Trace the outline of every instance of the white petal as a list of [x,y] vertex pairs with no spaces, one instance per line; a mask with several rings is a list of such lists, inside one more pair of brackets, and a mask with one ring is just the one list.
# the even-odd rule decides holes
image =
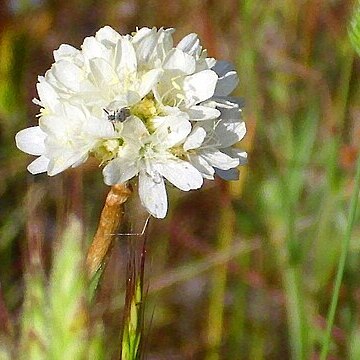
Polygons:
[[220,61],[216,61],[216,63],[212,68],[213,72],[214,70],[218,76],[221,77],[225,76],[226,74],[230,72],[235,71],[235,67],[230,62],[222,60],[218,60]]
[[70,167],[75,168],[79,166],[85,162],[87,162],[85,161],[89,158],[89,154],[87,153],[85,154],[77,161]]
[[80,108],[68,104],[62,108],[63,114],[59,113],[55,115],[48,115],[40,117],[39,121],[39,125],[42,130],[49,136],[68,138],[70,136],[77,135],[78,132],[80,132],[85,119],[86,119]]
[[82,130],[82,126],[81,122],[77,119],[68,118],[64,116],[48,115],[50,116],[42,116],[39,120],[39,124],[41,129],[48,135],[45,141],[45,145],[50,138],[54,137],[59,139],[63,139],[65,141],[80,134]]
[[183,88],[186,97],[189,103],[193,105],[206,100],[212,97],[214,93],[215,88],[218,78],[215,72],[211,70],[205,70],[186,77],[183,84]]
[[170,182],[181,190],[186,191],[193,189],[197,189],[201,187],[203,183],[203,179],[201,175],[197,169],[192,165],[189,162],[178,159],[168,159],[167,163],[158,164],[157,166],[161,174]]
[[138,29],[134,35],[132,39],[132,43],[137,44],[139,42],[150,33],[151,33],[152,29],[151,29],[147,27],[143,27],[139,29]]
[[205,106],[196,105],[191,107],[187,110],[188,115],[189,113],[190,120],[196,121],[200,121],[219,118],[220,114],[221,114],[219,110],[216,109],[211,107]]
[[32,174],[37,174],[41,173],[46,172],[48,167],[49,161],[45,156],[40,156],[31,163],[28,165],[27,170]]
[[59,97],[57,93],[51,85],[46,81],[44,77],[39,77],[39,81],[36,86],[42,106],[54,112],[59,103],[58,97]]
[[167,116],[163,117],[161,124],[156,130],[153,135],[154,141],[155,142],[162,144],[166,147],[169,148],[183,142],[186,137],[191,131],[191,123],[185,118],[181,115],[187,115],[184,113],[180,113],[179,116]]
[[158,41],[158,36],[157,32],[155,28],[153,28],[153,29],[146,33],[146,35],[144,36],[136,42],[136,53],[139,65],[140,64],[145,64],[150,61],[149,60],[153,54],[156,48]]
[[244,108],[245,103],[244,99],[240,97],[224,96],[215,96],[210,100],[216,104],[216,106],[222,109],[230,109],[237,108],[241,109]]
[[204,62],[205,62],[208,69],[210,69],[214,67],[216,63],[216,59],[208,57],[207,56],[204,60]]
[[159,32],[158,47],[157,54],[159,58],[159,59],[163,60],[166,55],[173,47],[173,40],[172,35],[175,31],[175,29],[171,28],[167,28],[169,29],[160,29]]
[[133,46],[129,40],[125,37],[121,37],[117,43],[115,53],[116,51],[115,58],[115,63],[116,69],[119,74],[128,73],[134,73],[137,69],[137,63],[136,54]]
[[123,124],[122,136],[126,139],[130,139],[136,142],[141,138],[146,136],[149,135],[147,128],[141,120],[135,116],[131,116],[127,118],[127,119]]
[[204,178],[209,179],[214,179],[214,175],[215,171],[213,167],[204,159],[200,156],[196,155],[191,155],[190,154],[189,159],[192,165],[201,173]]
[[247,153],[241,149],[235,147],[228,147],[230,148],[222,149],[221,150],[221,151],[233,158],[237,158],[239,161],[239,165],[243,165],[247,164]]
[[180,41],[176,47],[177,48],[190,55],[198,54],[201,49],[200,42],[197,35],[198,34],[192,33],[186,36]]
[[60,61],[54,64],[53,63],[52,72],[58,82],[62,84],[69,89],[73,91],[77,91],[80,89],[80,85],[83,80],[85,75],[83,70],[81,69],[73,63],[69,61],[64,60],[60,60]]
[[141,98],[145,96],[149,93],[159,80],[163,73],[163,70],[159,69],[152,69],[143,75],[141,79],[141,85],[139,89],[139,94]]
[[239,161],[238,159],[234,159],[231,157],[220,151],[213,149],[206,149],[206,151],[201,151],[201,156],[211,165],[220,169],[225,170],[235,167],[239,165]]
[[44,116],[41,116],[39,120],[39,126],[41,130],[49,136],[55,136],[60,137],[65,136],[66,132],[66,129],[64,125],[67,123],[67,119],[65,118],[61,115],[48,115]]
[[96,84],[100,87],[112,85],[118,81],[118,77],[111,65],[106,61],[104,59],[98,58],[94,58],[89,61],[89,65]]
[[95,138],[104,138],[102,139],[118,137],[118,133],[114,130],[113,124],[109,121],[104,119],[95,118],[95,117],[89,115],[88,119],[89,120],[84,123],[84,131],[86,134]]
[[70,45],[66,44],[61,44],[59,48],[53,52],[54,58],[56,62],[61,60],[63,59],[67,59],[75,57],[80,55],[81,53],[79,50]]
[[22,130],[17,133],[15,137],[16,144],[19,149],[29,154],[34,155],[42,155],[45,151],[45,146],[44,141],[46,137],[46,133],[41,130],[39,126],[33,126],[35,127],[30,127]]
[[50,160],[48,167],[48,175],[51,176],[57,175],[59,173],[70,167],[76,163],[79,163],[82,159],[84,162],[87,158],[83,152],[67,150],[66,148],[60,155],[55,158],[51,159]]
[[64,102],[60,105],[62,105],[62,109],[61,113],[69,124],[72,125],[78,123],[83,123],[89,120],[89,112],[85,107],[81,106],[74,105],[66,102]]
[[115,45],[120,38],[120,34],[113,29],[109,26],[104,26],[104,27],[97,31],[95,35],[95,38],[102,43],[107,46]]
[[82,48],[82,52],[87,59],[100,58],[102,58],[108,60],[110,55],[110,53],[108,49],[100,42],[94,37],[88,37],[86,38],[85,38],[83,43],[81,47]]
[[232,145],[239,141],[244,137],[246,133],[246,129],[245,122],[239,119],[230,119],[224,120],[219,122],[215,130],[217,136],[221,147],[227,147]]
[[150,214],[157,218],[165,218],[167,211],[167,197],[164,180],[160,177],[159,182],[154,182],[153,178],[144,171],[139,173],[139,196],[142,204],[147,210]]
[[240,149],[232,148],[232,156],[234,156],[234,155],[239,158],[240,164],[240,165],[244,165],[247,164],[247,160],[248,156],[246,152],[245,152]]
[[190,55],[184,52],[179,49],[173,48],[167,55],[163,63],[163,68],[166,70],[171,70],[175,72],[175,73],[179,72],[181,74],[192,74],[195,70],[195,65],[196,63],[194,58]]
[[215,169],[216,175],[225,180],[238,180],[239,178],[239,171],[237,168],[233,168],[228,170],[223,170],[216,168]]
[[221,77],[220,76],[215,89],[214,96],[226,96],[228,95],[235,89],[239,82],[239,79],[236,71],[229,71],[229,72],[224,75],[224,76]]
[[132,178],[137,175],[138,171],[137,167],[135,165],[134,161],[123,158],[116,158],[108,163],[103,170],[104,180],[105,184],[110,185],[118,184],[126,182]]
[[196,148],[200,147],[204,140],[206,136],[206,132],[204,128],[200,127],[196,127],[190,134],[185,141],[183,146],[184,150],[196,149]]

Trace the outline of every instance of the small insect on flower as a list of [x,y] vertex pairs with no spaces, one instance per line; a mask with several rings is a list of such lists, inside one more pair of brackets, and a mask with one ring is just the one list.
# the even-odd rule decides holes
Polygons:
[[130,110],[128,107],[126,107],[110,112],[106,109],[103,109],[106,113],[108,117],[108,119],[114,126],[116,122],[123,122],[131,115]]

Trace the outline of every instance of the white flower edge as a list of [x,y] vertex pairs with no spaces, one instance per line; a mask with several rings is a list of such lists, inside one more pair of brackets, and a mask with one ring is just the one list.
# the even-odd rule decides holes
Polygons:
[[48,176],[53,176],[61,172],[70,167],[75,167],[86,161],[89,154],[100,140],[113,138],[117,136],[111,123],[107,120],[95,118],[84,109],[79,108],[65,102],[57,105],[60,111],[56,114],[43,115],[39,121],[39,126],[35,126],[24,129],[18,132],[15,137],[15,141],[18,148],[26,153],[40,157],[32,162],[28,167],[29,173],[36,174],[47,172]]

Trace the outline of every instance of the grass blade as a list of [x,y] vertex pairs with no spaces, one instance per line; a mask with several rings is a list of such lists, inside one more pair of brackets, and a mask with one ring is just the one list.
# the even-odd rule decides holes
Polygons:
[[356,173],[354,187],[351,199],[347,226],[344,238],[342,244],[341,253],[340,255],[333,293],[329,313],[328,311],[326,332],[324,338],[323,345],[321,353],[320,360],[325,360],[327,356],[331,337],[331,333],[333,325],[338,301],[340,289],[341,284],[344,272],[346,259],[350,242],[352,231],[354,225],[357,207],[360,188],[360,156],[358,156],[356,167]]

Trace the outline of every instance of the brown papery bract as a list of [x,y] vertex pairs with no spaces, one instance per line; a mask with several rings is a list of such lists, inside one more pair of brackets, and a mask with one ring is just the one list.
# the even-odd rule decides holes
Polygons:
[[90,280],[94,276],[99,269],[105,265],[107,257],[112,246],[114,236],[123,218],[124,212],[123,205],[127,200],[131,194],[131,190],[124,184],[117,184],[112,187],[107,196],[101,215],[98,227],[92,243],[88,251],[86,262],[87,269]]

